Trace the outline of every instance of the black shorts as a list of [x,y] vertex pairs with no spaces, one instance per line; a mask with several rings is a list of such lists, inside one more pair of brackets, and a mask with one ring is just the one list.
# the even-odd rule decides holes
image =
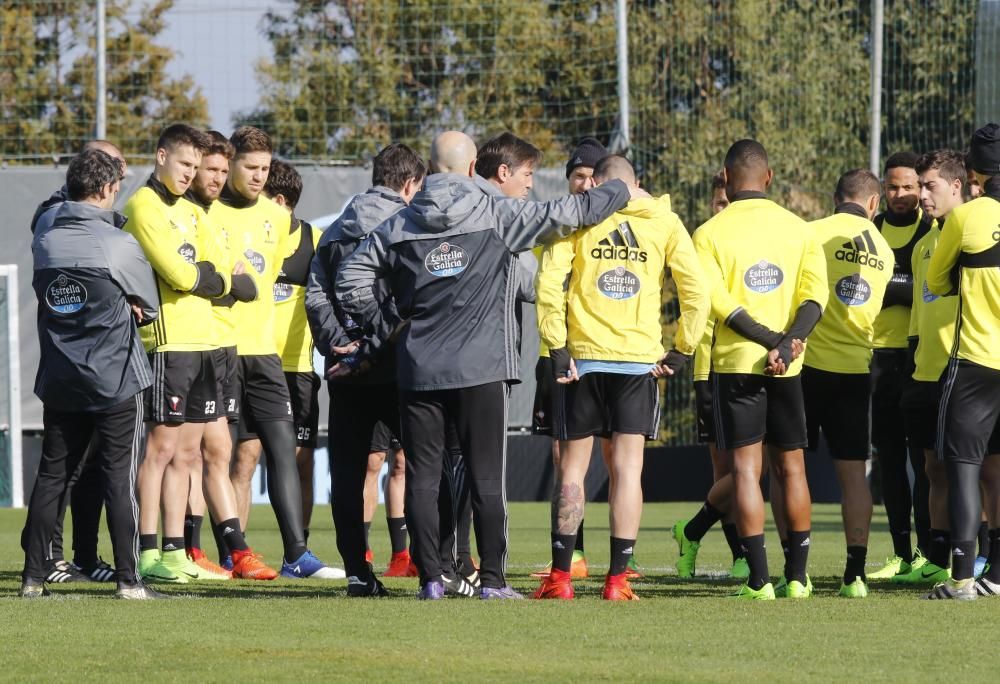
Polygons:
[[712,383],[711,375],[709,380],[697,380],[693,382],[695,395],[697,438],[699,443],[706,443],[715,442],[715,435],[712,400]]
[[285,372],[284,374],[292,405],[293,419],[296,430],[296,442],[299,447],[315,448],[317,444],[319,409],[318,393],[321,385],[321,381],[318,375],[311,371],[306,372]]
[[221,379],[221,402],[222,410],[231,424],[239,422],[240,406],[240,369],[239,358],[235,347],[226,347],[215,350],[216,366],[217,372]]
[[910,444],[925,450],[937,450],[937,430],[941,393],[941,382],[911,380],[903,391],[902,406],[907,437]]
[[256,422],[279,421],[293,421],[293,408],[284,374],[282,370],[280,357],[273,355],[247,355],[239,356],[240,403],[239,440],[256,439]]
[[217,373],[216,350],[204,351],[177,351],[155,352],[148,354],[153,373],[153,385],[145,392],[145,419],[157,424],[181,424],[186,422],[199,423],[212,422],[224,413],[220,403],[222,380]]
[[578,439],[590,436],[605,436],[609,433],[640,434],[654,440],[658,434],[660,393],[656,379],[649,374],[635,375],[595,372],[586,374],[577,381],[563,386],[558,401],[554,403],[553,429],[560,440]]
[[766,440],[768,444],[782,450],[805,448],[808,442],[804,403],[800,376],[778,377],[750,374],[713,373],[713,411],[715,418],[715,433],[717,446],[721,449],[733,449]]
[[536,382],[532,418],[532,434],[549,436],[553,434],[552,420],[553,396],[563,388],[554,380],[553,365],[551,358],[546,355],[538,359],[535,369],[535,378]]
[[943,459],[964,463],[981,464],[986,455],[1000,453],[1000,375],[1000,371],[963,360],[952,359],[944,373],[938,428],[938,452]]
[[867,460],[870,454],[870,379],[867,373],[856,374],[836,373],[804,366],[801,376],[801,382],[806,414],[809,448],[815,450],[818,446],[820,430],[825,436],[832,458],[842,460]]
[[370,449],[369,453],[387,452],[402,449],[398,437],[398,427],[396,433],[387,426],[383,422],[379,421],[375,426],[371,439]]
[[901,404],[904,387],[908,384],[907,368],[908,349],[874,349],[870,367],[872,444],[876,450],[883,448],[893,449],[893,445],[905,446],[906,435]]

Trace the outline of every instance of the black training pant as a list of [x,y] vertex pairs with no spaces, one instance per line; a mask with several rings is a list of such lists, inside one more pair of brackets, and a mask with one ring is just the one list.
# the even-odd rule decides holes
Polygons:
[[466,466],[454,427],[449,425],[446,450],[438,502],[441,535],[440,552],[442,563],[446,566],[455,565],[457,569],[463,558],[471,557],[471,547],[470,536],[472,520],[472,505]]
[[381,422],[396,436],[399,432],[399,416],[395,384],[351,385],[333,382],[328,384],[330,397],[329,414],[329,450],[331,477],[332,511],[338,549],[342,557],[347,575],[368,578],[369,572],[365,557],[367,546],[365,541],[363,492],[372,437],[377,424]]
[[93,440],[92,458],[98,459],[104,482],[104,495],[118,583],[134,584],[139,582],[136,567],[138,555],[138,506],[135,490],[139,447],[142,437],[143,406],[140,393],[111,408],[98,412],[63,412],[44,408],[43,415],[44,432],[41,463],[29,504],[28,515],[22,538],[26,549],[23,578],[41,581],[46,575],[46,555],[70,482]]
[[98,537],[103,501],[104,485],[101,467],[98,459],[90,457],[88,453],[69,485],[69,497],[63,498],[48,554],[50,560],[64,560],[63,533],[67,498],[72,512],[73,526],[72,532],[74,553],[73,560],[78,564],[92,564],[98,560]]
[[467,469],[474,517],[473,521],[481,562],[480,573],[482,586],[500,588],[506,585],[504,575],[507,553],[506,460],[506,440],[508,384],[500,381],[466,388],[428,391],[409,391],[401,393],[400,402],[404,448],[407,455],[406,517],[412,541],[413,556],[423,583],[450,570],[440,554],[441,539],[438,500],[447,445],[447,425],[453,421]]

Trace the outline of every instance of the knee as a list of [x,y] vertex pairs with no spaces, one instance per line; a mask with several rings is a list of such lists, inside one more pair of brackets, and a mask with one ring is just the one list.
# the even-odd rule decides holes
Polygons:
[[386,452],[373,452],[368,455],[367,472],[373,475],[377,475],[380,472],[386,457]]
[[406,465],[404,457],[398,454],[394,460],[390,474],[390,478],[395,479],[404,479],[406,474]]

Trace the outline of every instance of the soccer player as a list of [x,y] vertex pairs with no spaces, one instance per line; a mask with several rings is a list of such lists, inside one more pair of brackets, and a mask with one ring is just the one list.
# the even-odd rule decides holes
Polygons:
[[954,341],[955,322],[958,314],[958,297],[938,297],[927,289],[926,272],[941,236],[941,228],[951,211],[963,203],[962,186],[967,176],[963,156],[951,150],[939,150],[921,156],[915,166],[919,176],[922,210],[934,220],[931,229],[915,246],[912,254],[913,300],[909,333],[909,344],[912,356],[910,381],[904,390],[903,407],[908,440],[924,450],[925,471],[929,482],[930,540],[926,558],[911,564],[911,572],[894,575],[891,582],[913,586],[933,585],[949,578],[950,542],[945,464],[936,451],[942,375],[946,368]]
[[[887,211],[875,217],[875,224],[892,249],[895,261],[894,273],[883,301],[883,310],[875,320],[874,351],[871,367],[872,447],[881,472],[881,488],[893,545],[893,555],[882,568],[868,575],[868,579],[886,579],[910,572],[914,563],[923,564],[922,554],[928,547],[930,526],[927,514],[928,486],[923,463],[923,452],[918,445],[908,445],[901,408],[902,392],[907,382],[908,336],[912,295],[911,255],[916,244],[930,229],[930,218],[919,208],[919,179],[914,167],[919,155],[911,152],[898,152],[886,159],[883,183]],[[918,550],[915,555],[911,541],[911,507],[917,534]],[[912,491],[907,471],[908,457],[915,477]]]
[[[675,373],[688,361],[704,331],[710,307],[709,287],[685,227],[670,209],[669,196],[634,200],[601,223],[563,239],[546,250],[538,281],[539,328],[552,358],[553,376],[566,387],[556,406],[555,430],[560,440],[558,483],[559,493],[552,506],[552,570],[536,592],[535,598],[571,599],[574,595],[570,572],[576,533],[584,510],[583,482],[591,459],[594,437],[612,431],[611,469],[615,474],[609,491],[611,564],[601,597],[608,600],[637,600],[625,575],[639,529],[642,506],[641,474],[645,439],[655,439],[659,429],[659,390],[656,377]],[[660,318],[665,266],[670,268],[679,293],[681,314],[673,349],[664,354]],[[628,159],[614,154],[597,162],[593,176],[598,185],[616,178],[637,189],[635,171]]]
[[[241,387],[239,439],[231,474],[241,521],[248,519],[250,506],[250,483],[263,447],[266,456],[269,496],[277,519],[283,547],[282,576],[322,577],[327,574],[325,565],[307,547],[304,536],[302,494],[295,457],[296,439],[293,408],[276,343],[274,287],[282,271],[291,272],[290,264],[301,244],[302,235],[288,211],[262,194],[271,165],[272,149],[270,137],[262,130],[249,126],[240,126],[229,139],[235,150],[226,184],[211,211],[211,219],[227,236],[255,283],[256,299],[234,303],[236,342]],[[232,560],[236,573],[236,553]]]
[[384,277],[401,319],[409,321],[399,334],[396,351],[404,449],[407,455],[406,513],[415,561],[421,573],[420,599],[441,599],[445,593],[446,570],[440,555],[439,513],[437,509],[448,422],[454,423],[470,478],[480,569],[481,599],[522,599],[505,581],[507,511],[505,494],[506,414],[509,384],[518,378],[516,306],[518,253],[530,249],[539,237],[556,232],[562,226],[593,225],[624,206],[632,193],[620,180],[586,192],[542,204],[507,198],[498,188],[475,174],[476,148],[469,136],[453,130],[440,134],[432,143],[431,174],[410,205],[375,230],[342,265],[336,281],[336,299],[343,310],[367,327],[380,316],[379,299],[374,290]]
[[880,204],[881,190],[878,178],[865,168],[847,171],[840,177],[834,194],[835,214],[810,224],[825,253],[827,279],[830,295],[824,315],[813,331],[806,349],[801,377],[807,422],[810,450],[816,450],[820,431],[826,439],[840,488],[843,526],[846,539],[846,565],[839,595],[848,598],[865,598],[868,594],[865,567],[873,504],[866,469],[870,445],[869,403],[871,391],[869,373],[875,320],[882,307],[882,300],[893,271],[892,250],[872,222]]
[[391,144],[380,151],[373,161],[372,188],[352,199],[340,216],[323,234],[312,262],[306,297],[307,316],[317,347],[324,356],[330,396],[329,440],[332,487],[332,510],[338,546],[348,577],[348,597],[387,596],[387,591],[374,574],[370,561],[366,558],[367,546],[364,503],[364,484],[372,449],[382,427],[393,437],[398,435],[400,422],[396,397],[396,364],[390,336],[395,333],[396,318],[385,280],[376,281],[378,296],[385,313],[379,322],[388,321],[388,333],[380,337],[376,325],[360,328],[341,310],[334,297],[334,282],[338,269],[376,227],[405,208],[422,184],[427,169],[421,159],[405,144]]
[[143,411],[141,394],[154,379],[135,325],[152,325],[158,316],[156,287],[150,267],[135,239],[120,231],[125,217],[112,210],[125,166],[101,150],[89,149],[74,158],[67,169],[66,199],[37,225],[32,244],[34,267],[33,287],[38,301],[38,330],[41,355],[34,391],[43,403],[44,442],[37,479],[31,496],[24,530],[25,562],[19,595],[26,598],[45,597],[46,553],[72,476],[87,453],[99,466],[115,559],[118,598],[155,599],[163,595],[143,585],[137,570],[137,504],[134,485]]
[[[678,545],[679,556],[677,563],[678,576],[689,578],[695,575],[697,557],[701,541],[714,524],[721,520],[723,532],[730,549],[733,561],[729,574],[732,578],[745,580],[748,575],[748,566],[743,555],[735,522],[731,498],[732,492],[732,457],[728,451],[719,449],[715,439],[712,403],[711,360],[711,347],[716,322],[710,317],[705,332],[695,352],[693,377],[696,402],[698,442],[707,443],[712,461],[713,483],[705,502],[693,518],[679,521],[673,526],[673,536]],[[712,187],[711,212],[713,216],[729,206],[724,177],[721,172],[713,176]]]
[[[939,417],[938,454],[945,460],[952,555],[951,579],[937,585],[927,597],[933,599],[974,599],[978,594],[993,595],[1000,593],[1000,563],[991,547],[990,570],[977,581],[973,577],[976,537],[981,515],[980,478],[984,456],[1000,452],[1000,430],[996,430],[1000,409],[1000,357],[995,340],[1000,339],[1000,210],[1000,124],[990,123],[973,133],[970,148],[971,166],[982,186],[982,196],[952,210],[941,231],[939,241],[925,272],[929,292],[940,296],[959,295],[959,315],[950,360],[945,372]],[[988,498],[996,497],[995,482],[990,483]]]
[[811,596],[811,584],[806,573],[810,536],[810,502],[802,449],[808,443],[800,377],[801,360],[796,358],[796,341],[804,341],[820,317],[828,296],[823,251],[804,221],[766,198],[773,176],[764,146],[749,138],[734,143],[727,152],[724,170],[729,207],[704,223],[693,236],[708,277],[717,283],[712,293],[712,311],[718,321],[712,348],[713,400],[717,446],[733,452],[734,499],[741,542],[750,571],[747,581],[735,596],[746,599],[774,599],[776,592],[769,578],[764,536],[764,507],[760,484],[765,433],[771,450],[772,470],[780,481],[785,506],[790,552],[778,594],[794,599]]

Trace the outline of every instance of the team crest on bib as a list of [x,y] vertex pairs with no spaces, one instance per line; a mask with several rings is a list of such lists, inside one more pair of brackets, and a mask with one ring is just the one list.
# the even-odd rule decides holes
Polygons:
[[263,274],[265,267],[265,259],[263,255],[249,248],[245,250],[244,255],[247,260],[258,274]]
[[464,271],[469,265],[471,254],[461,246],[444,242],[427,254],[424,261],[426,270],[432,275],[438,277],[447,277],[457,275]]
[[606,297],[616,300],[623,300],[628,299],[638,294],[641,284],[639,277],[628,270],[622,265],[599,275],[597,281],[598,290]]
[[56,313],[65,314],[71,314],[79,312],[87,302],[87,291],[83,284],[61,273],[57,278],[48,285],[45,292],[45,301],[47,306]]
[[179,247],[177,251],[184,259],[187,263],[194,264],[196,261],[196,248],[191,244],[187,242],[183,242]]
[[778,288],[783,282],[783,273],[780,267],[765,260],[761,260],[756,264],[747,269],[744,278],[744,282],[747,288],[755,292],[762,294],[770,292]]
[[276,303],[285,301],[291,298],[293,292],[291,283],[278,283],[276,282],[273,287],[273,299]]
[[859,272],[842,278],[837,282],[834,288],[834,293],[841,302],[848,306],[859,306],[867,302],[871,296],[871,287],[861,276]]
[[940,297],[930,291],[927,283],[925,279],[922,286],[922,298],[923,302],[928,303],[932,302],[938,299]]

